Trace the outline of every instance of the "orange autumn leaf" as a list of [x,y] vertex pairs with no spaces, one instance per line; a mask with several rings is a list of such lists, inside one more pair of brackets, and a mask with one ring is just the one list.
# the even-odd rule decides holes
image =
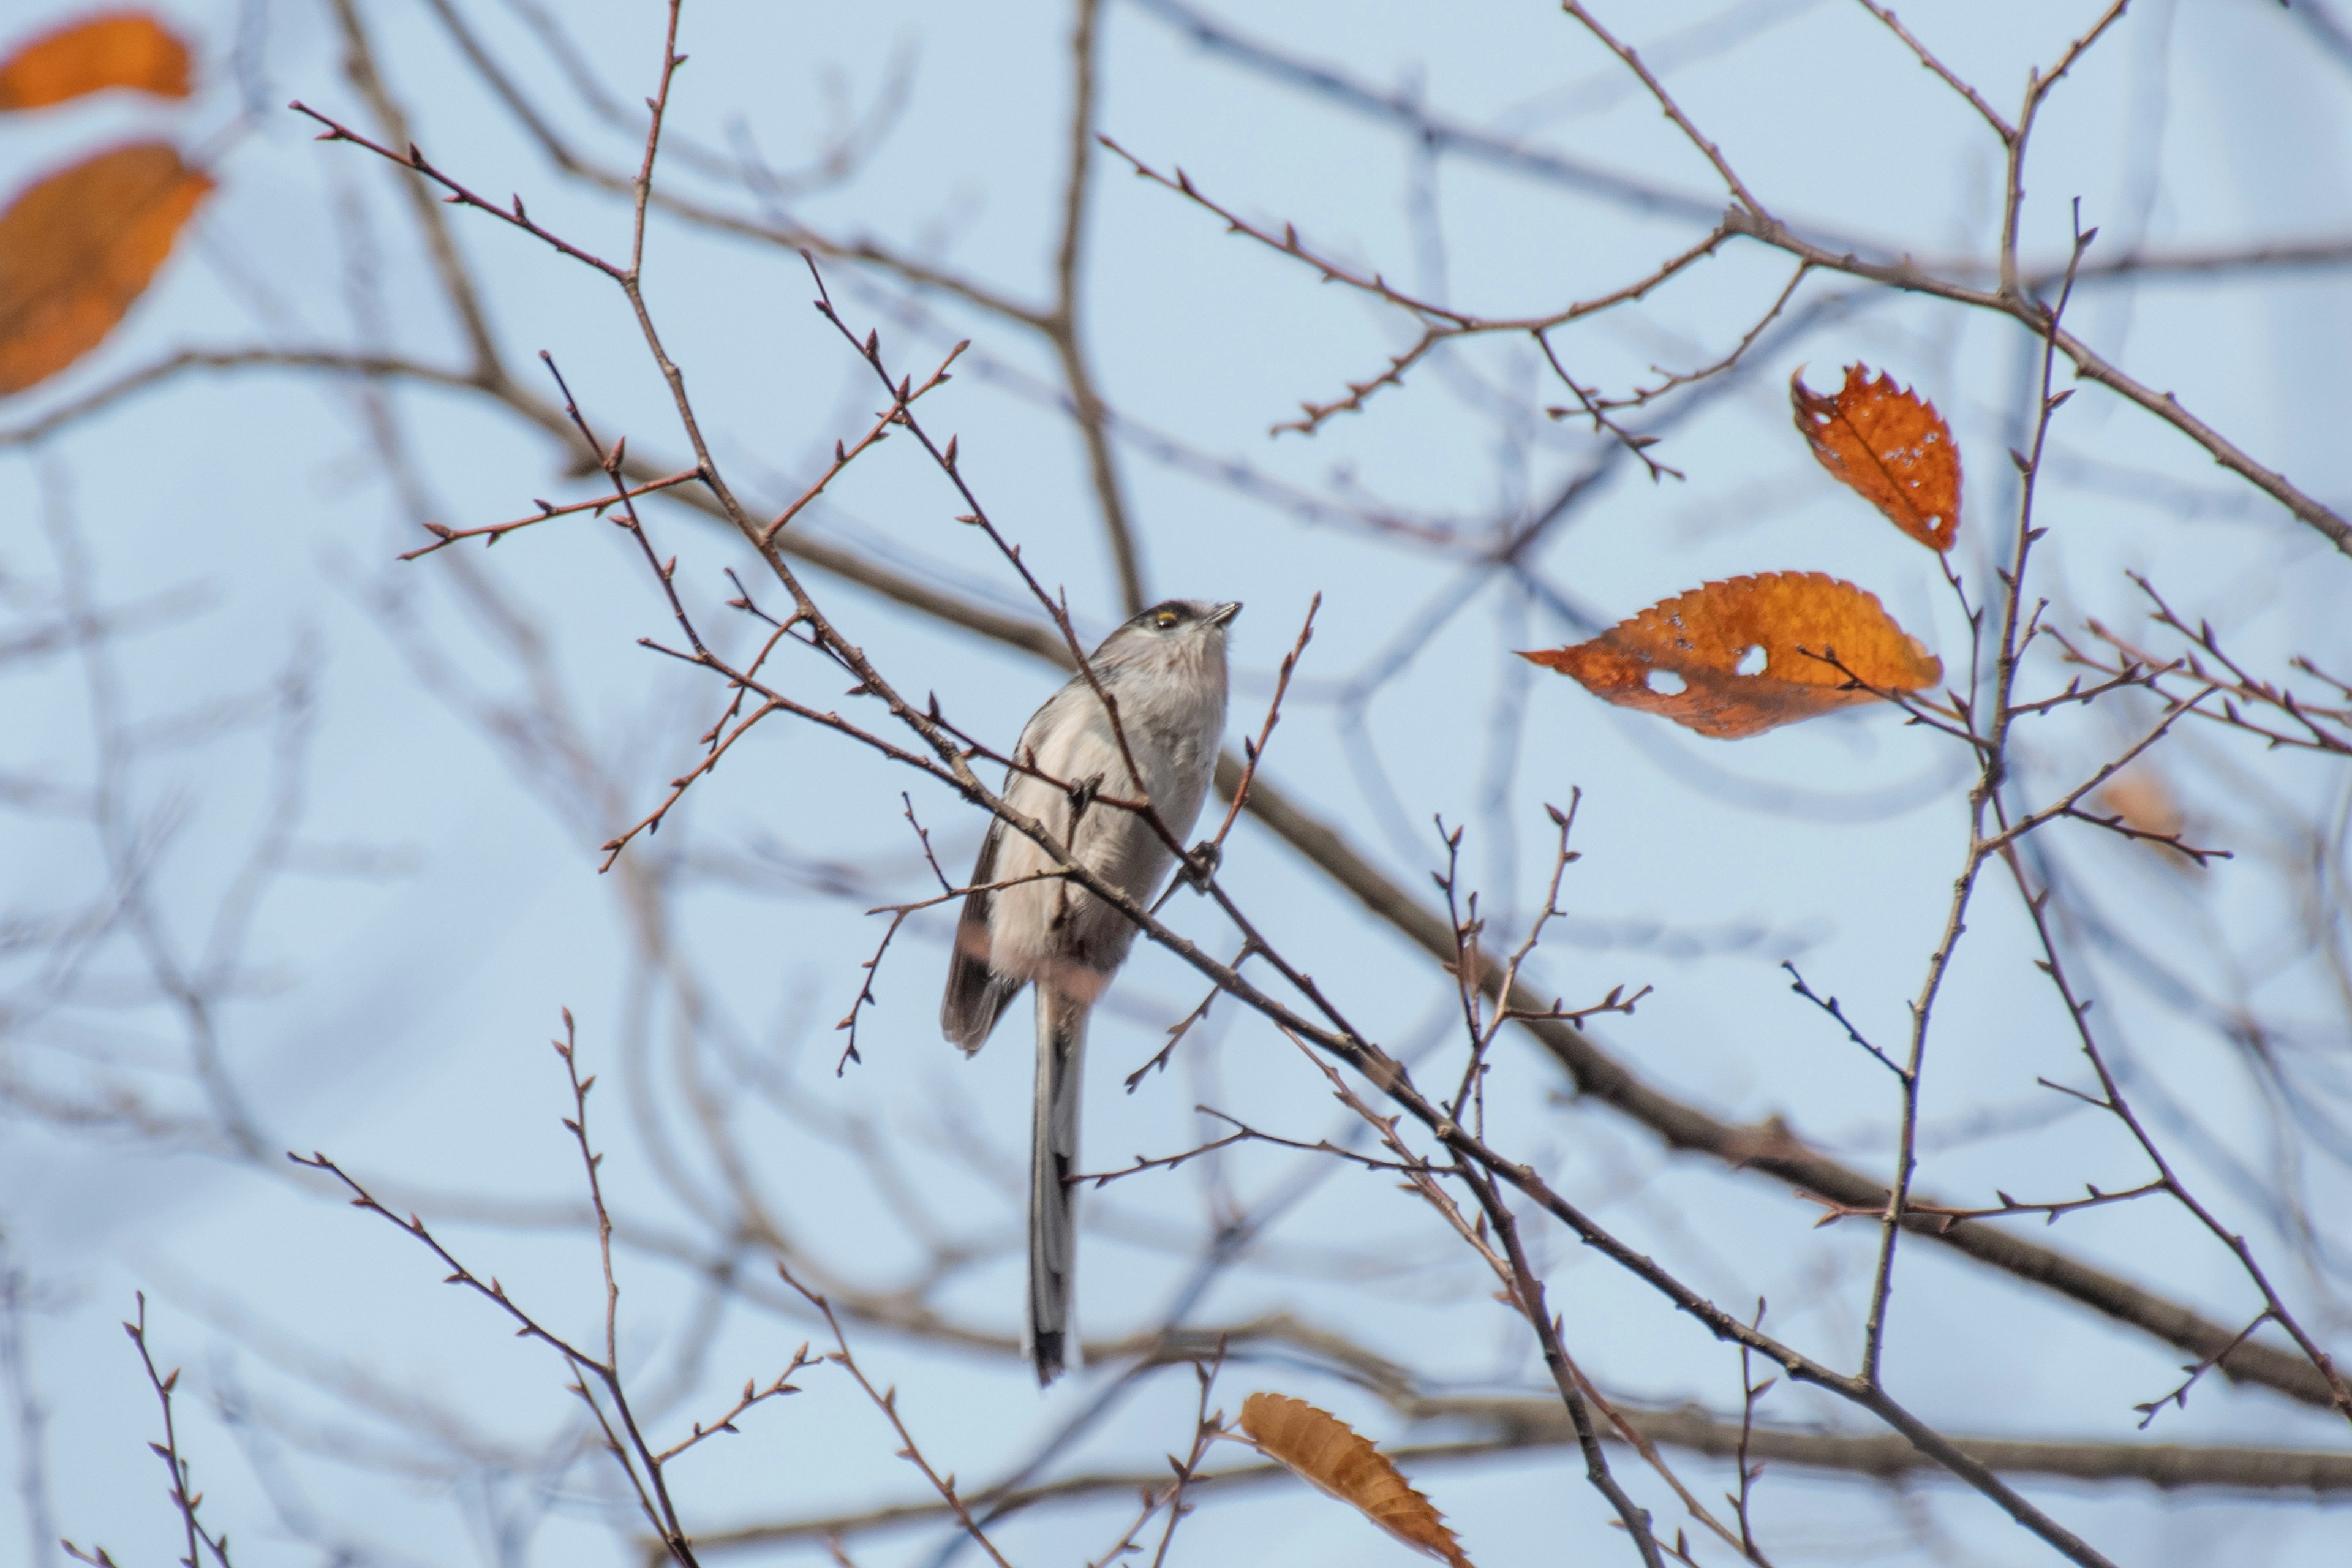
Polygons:
[[1908,536],[1939,552],[1949,551],[1957,538],[1963,470],[1948,427],[1932,405],[1883,374],[1873,381],[1866,365],[1847,366],[1845,384],[1834,396],[1815,394],[1803,384],[1801,369],[1791,377],[1790,391],[1796,423],[1822,466],[1874,505]]
[[146,12],[126,11],[90,16],[26,42],[0,65],[0,110],[20,110],[45,107],[111,88],[125,88],[171,98],[186,98],[190,91],[190,58],[186,45]]
[[1734,740],[1874,699],[1873,691],[1848,687],[1849,674],[1874,689],[1910,691],[1941,680],[1941,662],[1888,616],[1874,595],[1825,574],[1784,573],[1717,582],[1650,607],[1583,644],[1521,656],[1570,675],[1611,703],[1661,714],[1706,735]]
[[103,340],[144,289],[169,254],[182,227],[215,182],[184,163],[168,143],[144,142],[116,148],[52,174],[22,193],[0,217],[0,395],[17,392],[68,366]]
[[1373,1443],[1326,1411],[1289,1396],[1262,1392],[1250,1394],[1244,1403],[1239,1422],[1244,1431],[1263,1451],[1327,1494],[1350,1504],[1392,1537],[1454,1568],[1472,1568],[1453,1533],[1429,1500],[1413,1489]]

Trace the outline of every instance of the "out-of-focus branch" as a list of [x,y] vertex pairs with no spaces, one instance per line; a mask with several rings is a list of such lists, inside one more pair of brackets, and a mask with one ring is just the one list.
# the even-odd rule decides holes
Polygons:
[[357,353],[332,349],[257,347],[182,350],[142,368],[124,374],[18,425],[0,430],[0,449],[34,446],[68,426],[103,413],[139,394],[174,380],[192,371],[259,369],[339,374],[409,381],[454,390],[488,391],[504,400],[504,389],[488,386],[471,372],[445,368],[406,357]]
[[1577,0],[1560,0],[1562,11],[1575,19],[1636,77],[1650,92],[1664,113],[1711,164],[1739,207],[1758,214],[1765,210],[1716,143],[1702,132],[1633,47],[1620,41]]
[[[2352,1456],[2315,1450],[2102,1441],[2047,1442],[1962,1437],[1954,1442],[1990,1468],[2017,1477],[2084,1481],[2135,1480],[2169,1491],[2210,1488],[2255,1491],[2310,1491],[2329,1497],[2352,1492]],[[1495,1425],[1495,1435],[1472,1441],[1382,1447],[1394,1459],[1417,1468],[1571,1446],[1577,1439],[1558,1401],[1432,1401],[1429,1416]],[[1906,1440],[1894,1435],[1848,1435],[1759,1424],[1748,1435],[1749,1461],[1886,1479],[1932,1477],[1938,1471]],[[713,1554],[935,1523],[952,1516],[944,1502],[919,1501],[709,1531],[697,1538],[698,1550]],[[1618,1410],[1653,1444],[1727,1459],[1740,1449],[1740,1422],[1697,1409],[1643,1409],[1618,1404]],[[1164,1472],[1082,1474],[1020,1490],[975,1492],[964,1500],[1003,1514],[1070,1500],[1133,1494],[1168,1482]],[[1262,1464],[1202,1471],[1190,1483],[1196,1500],[1210,1500],[1284,1479],[1293,1474],[1279,1465]],[[1613,1429],[1602,1428],[1604,1443],[1624,1442]]]
[[[457,315],[473,363],[471,374],[485,384],[495,384],[508,378],[476,284],[459,252],[443,208],[419,181],[402,179],[399,183],[431,257],[445,295]],[[407,116],[385,83],[355,0],[332,0],[332,7],[344,47],[343,74],[366,102],[382,135],[394,146],[410,147],[414,142]]]
[[[1712,225],[1720,215],[1719,205],[1709,198],[1639,180],[1546,150],[1494,135],[1432,111],[1412,95],[1370,88],[1332,67],[1298,58],[1244,35],[1181,0],[1129,0],[1136,8],[1179,30],[1204,50],[1269,79],[1391,126],[1434,152],[1459,155],[1516,174],[1578,192],[1647,216],[1670,216]],[[1865,249],[1885,249],[1862,241],[1820,231],[1824,243],[1860,245]]]
[[[1127,0],[1129,5],[1180,32],[1206,52],[1267,79],[1397,129],[1415,143],[1533,181],[1579,192],[1644,215],[1677,216],[1710,226],[1721,216],[1720,205],[1706,197],[1634,180],[1614,171],[1485,132],[1433,110],[1411,93],[1370,87],[1336,68],[1301,58],[1240,32],[1184,0]],[[2352,237],[2262,244],[2239,248],[2130,254],[2114,262],[2085,264],[2077,274],[2080,283],[2172,275],[2200,275],[2352,265]],[[1892,260],[1904,247],[1804,219],[1792,226],[1825,247]],[[2293,13],[2352,60],[2352,35],[2308,0],[2299,0]],[[1980,264],[1957,258],[1924,264],[1926,271],[1963,278]],[[2024,272],[2024,286],[2031,291],[2056,283],[2063,264]],[[1881,5],[1864,5],[1885,21],[1894,14]],[[1965,87],[1947,71],[1939,70],[1955,87]]]
[[[649,196],[652,206],[697,226],[759,240],[793,251],[809,249],[825,257],[876,266],[915,285],[952,294],[987,311],[1041,331],[1051,310],[1024,303],[967,277],[916,260],[874,240],[829,237],[791,220],[761,221],[657,188]],[[634,175],[599,163],[575,150],[539,110],[446,0],[427,0],[466,59],[551,161],[566,174],[616,195],[634,195]]]
[[1144,608],[1146,594],[1135,533],[1110,445],[1107,413],[1083,348],[1080,310],[1093,149],[1101,0],[1076,0],[1072,43],[1072,91],[1061,226],[1055,254],[1054,305],[1041,327],[1057,354],[1070,395],[1126,613],[1131,616]]

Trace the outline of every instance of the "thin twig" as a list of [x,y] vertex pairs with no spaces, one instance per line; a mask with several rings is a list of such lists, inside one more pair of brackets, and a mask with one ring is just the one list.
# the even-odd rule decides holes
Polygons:
[[985,1552],[998,1568],[1012,1567],[972,1517],[964,1500],[958,1494],[953,1475],[940,1475],[924,1456],[897,1406],[897,1389],[877,1390],[857,1363],[828,1298],[807,1288],[780,1261],[777,1266],[778,1275],[823,1317],[837,1348],[824,1358],[842,1367],[890,1424],[901,1445],[897,1456],[911,1463],[953,1514],[964,1533]]

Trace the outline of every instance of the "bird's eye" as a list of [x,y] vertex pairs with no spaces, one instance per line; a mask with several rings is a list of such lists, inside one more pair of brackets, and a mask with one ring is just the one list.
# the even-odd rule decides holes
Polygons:
[[1153,618],[1156,626],[1162,630],[1171,629],[1179,624],[1181,617],[1174,610],[1163,609],[1156,614]]

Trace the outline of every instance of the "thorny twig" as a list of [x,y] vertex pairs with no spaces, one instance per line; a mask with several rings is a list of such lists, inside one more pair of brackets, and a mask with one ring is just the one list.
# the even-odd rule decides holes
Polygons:
[[1490,1175],[1468,1164],[1457,1164],[1456,1174],[1471,1188],[1509,1265],[1511,1288],[1524,1316],[1534,1330],[1553,1380],[1575,1426],[1586,1464],[1588,1480],[1609,1500],[1648,1568],[1661,1568],[1658,1544],[1653,1533],[1651,1516],[1623,1489],[1607,1465],[1578,1377],[1562,1342],[1560,1320],[1550,1313],[1541,1277],[1534,1270],[1522,1246],[1515,1217]]
[[[1101,143],[1129,163],[1138,176],[1177,193],[1223,219],[1230,230],[1307,264],[1328,282],[1337,282],[1405,310],[1421,323],[1421,337],[1402,353],[1391,356],[1387,369],[1362,383],[1349,383],[1347,395],[1327,404],[1302,403],[1303,418],[1274,426],[1273,430],[1311,434],[1336,414],[1360,411],[1381,387],[1402,384],[1403,374],[1442,344],[1457,339],[1502,333],[1532,335],[1549,353],[1547,331],[1641,299],[1718,249],[1734,232],[1727,222],[1633,283],[1538,316],[1490,318],[1454,309],[1399,289],[1380,273],[1357,269],[1304,244],[1294,226],[1286,225],[1279,237],[1204,194],[1181,167],[1166,175],[1105,136]],[[1602,402],[1588,405],[1588,411],[1658,474],[1660,467],[1643,455],[1648,440],[1626,432],[1602,417],[1603,411],[1624,405]],[[1577,384],[1561,370],[1559,378],[1575,389]]]
[[677,591],[674,580],[677,563],[674,554],[666,563],[655,551],[624,478],[626,437],[619,437],[609,449],[604,447],[595,437],[551,355],[543,350],[539,356],[562,393],[565,414],[614,485],[624,515],[615,521],[635,539],[668,601],[675,619],[698,655],[706,651]]
[[1842,1009],[1836,996],[1824,998],[1813,992],[1792,963],[1784,961],[1780,966],[1790,975],[1793,983],[1790,988],[1832,1018],[1844,1029],[1849,1038],[1901,1080],[1908,1078],[1906,1069],[1864,1037]]
[[[204,1494],[191,1490],[191,1468],[178,1448],[173,1398],[180,1374],[177,1367],[167,1373],[159,1373],[147,1338],[144,1290],[136,1293],[137,1317],[121,1325],[137,1350],[146,1376],[162,1409],[163,1441],[148,1445],[166,1467],[171,1478],[168,1494],[184,1524],[184,1554],[179,1561],[183,1568],[199,1568],[203,1559],[209,1559],[216,1568],[231,1568],[226,1534],[207,1531],[198,1518]],[[101,1545],[86,1553],[70,1540],[58,1542],[75,1560],[101,1568],[116,1568],[115,1563]]]
[[[1500,1225],[1508,1218],[1490,1184],[1482,1187],[1478,1173],[1457,1159],[1451,1167],[1438,1167],[1407,1145],[1399,1132],[1400,1116],[1381,1116],[1304,1040],[1291,1034],[1291,1041],[1329,1083],[1335,1099],[1362,1120],[1393,1154],[1409,1189],[1423,1198],[1501,1279],[1507,1297],[1534,1327],[1586,1461],[1588,1480],[1612,1503],[1648,1568],[1661,1568],[1660,1546],[1650,1527],[1649,1515],[1632,1500],[1613,1476],[1587,1409],[1586,1386],[1559,1342],[1557,1322],[1546,1316],[1540,1279],[1527,1268],[1523,1254],[1497,1252],[1498,1240],[1508,1249],[1517,1247],[1516,1232],[1504,1235]],[[1449,1174],[1470,1186],[1480,1203],[1480,1215],[1474,1224],[1439,1179]],[[1496,1221],[1495,1233],[1489,1235],[1489,1221]],[[1657,1464],[1654,1448],[1646,1457]]]
[[1487,963],[1479,953],[1485,921],[1478,916],[1476,894],[1470,895],[1466,912],[1456,900],[1461,828],[1447,834],[1441,820],[1436,826],[1448,854],[1447,868],[1433,878],[1445,897],[1454,932],[1457,955],[1451,966],[1471,1043],[1459,1087],[1449,1105],[1449,1115],[1459,1121],[1474,1100],[1478,1103],[1475,1123],[1484,1131],[1484,1107],[1479,1089],[1494,1042],[1505,1023],[1545,1021],[1575,1024],[1606,1014],[1631,1015],[1653,988],[1645,984],[1628,997],[1622,984],[1614,985],[1600,1002],[1571,1011],[1556,997],[1547,1008],[1532,1008],[1512,1002],[1523,967],[1536,951],[1550,921],[1565,915],[1558,901],[1566,868],[1581,856],[1569,847],[1575,816],[1581,799],[1580,788],[1572,790],[1568,810],[1545,805],[1558,835],[1543,905],[1517,948],[1503,964],[1493,992],[1497,999],[1491,1013],[1486,1012]]
[[[2352,757],[2352,705],[2305,701],[2290,689],[2254,676],[2224,649],[2210,622],[2190,626],[2145,575],[2128,574],[2155,606],[2148,618],[2189,640],[2198,651],[2167,661],[2158,659],[2095,619],[2089,624],[2090,636],[2116,649],[2117,658],[2105,660],[2060,637],[2070,661],[2096,669],[2117,684],[2128,678],[2156,692],[2175,708],[2193,709],[2197,717],[2249,733],[2270,745]],[[2256,722],[2243,712],[2245,707],[2267,709],[2284,716],[2294,727],[2285,730]],[[2297,658],[2294,666],[2347,696],[2341,684],[2307,658]],[[2175,676],[2198,683],[2201,689],[2192,698],[2168,691],[2160,682]],[[2219,712],[2200,704],[2198,699],[2210,695],[2221,697]],[[2219,673],[2206,665],[2207,657],[2220,667]]]
[[1213,1415],[1207,1406],[1212,1388],[1223,1362],[1224,1347],[1221,1342],[1213,1359],[1192,1363],[1200,1389],[1191,1446],[1182,1459],[1172,1453],[1166,1458],[1173,1477],[1163,1486],[1143,1488],[1140,1510],[1113,1548],[1089,1563],[1088,1568],[1105,1568],[1141,1550],[1138,1538],[1154,1517],[1165,1509],[1168,1518],[1152,1560],[1152,1568],[1164,1568],[1176,1530],[1191,1509],[1183,1500],[1213,1443],[1225,1435],[1222,1413]]
[[[908,919],[919,912],[961,900],[972,893],[992,893],[1034,882],[1064,880],[1061,871],[1048,870],[1007,879],[958,888],[952,886],[940,895],[899,904],[878,906],[865,911],[869,916],[887,913],[892,917],[873,954],[861,963],[864,979],[849,1010],[834,1026],[846,1034],[844,1049],[836,1064],[835,1076],[842,1076],[849,1063],[864,1061],[857,1048],[857,1030],[863,1010],[877,1004],[873,991],[880,965],[898,932]],[[929,854],[927,837],[924,852]]]
[[[880,414],[864,436],[848,447],[836,440],[833,458],[827,468],[767,526],[762,541],[772,542],[798,514],[820,497],[834,479],[862,454],[887,438],[889,426],[905,423],[902,407],[895,405]],[[910,404],[951,379],[950,368],[970,345],[968,338],[956,343],[926,382],[907,391],[904,401]]]
[[1165,1568],[1175,1531],[1189,1510],[1184,1500],[1187,1489],[1199,1477],[1201,1464],[1211,1442],[1223,1431],[1222,1412],[1213,1415],[1208,1408],[1208,1398],[1225,1351],[1221,1340],[1215,1361],[1205,1366],[1195,1361],[1195,1373],[1200,1382],[1200,1401],[1196,1411],[1194,1444],[1186,1458],[1176,1466],[1175,1480],[1165,1500],[1168,1519],[1150,1568]]
[[[1132,1095],[1146,1077],[1167,1067],[1177,1047],[1192,1030],[1205,1019],[1217,997],[1224,992],[1213,984],[1194,1007],[1167,1031],[1168,1038],[1155,1053],[1123,1079],[1126,1091]],[[1238,973],[1255,951],[1246,937],[1242,947],[1225,966]]]
[[2076,1089],[2065,1091],[2112,1114],[2126,1127],[2157,1173],[2158,1184],[2236,1257],[2244,1274],[2264,1300],[2265,1311],[2210,1359],[2214,1365],[2225,1362],[2231,1351],[2248,1338],[2264,1317],[2280,1325],[2326,1381],[2336,1412],[2352,1422],[2352,1385],[2289,1309],[2256,1258],[2244,1235],[2229,1227],[2184,1184],[2122,1091],[2090,1025],[2091,1001],[2077,994],[2047,918],[2048,889],[2038,892],[2031,886],[2021,858],[2011,849],[2003,855],[2043,952],[2039,963],[2065,1005],[2078,1045],[2100,1083],[2101,1094],[2095,1097]]
[[[2072,393],[2053,393],[2057,330],[2074,284],[2071,271],[2058,300],[2047,314],[2033,438],[2028,452],[2012,454],[2021,477],[2019,513],[2010,563],[2002,574],[2004,590],[1987,722],[1979,737],[1972,707],[1964,712],[1969,736],[1980,739],[1978,776],[1969,794],[1969,842],[1939,936],[1912,1007],[1908,1048],[1898,1075],[1901,1104],[1895,1169],[1881,1218],[1881,1235],[1864,1326],[1860,1377],[1878,1387],[1899,1241],[1916,1160],[1921,1079],[1936,1003],[1955,956],[1980,872],[1990,858],[2015,842],[1987,830],[1997,813],[2008,766],[2008,739],[2016,714],[2012,700],[2022,658],[2039,626],[2040,605],[2027,605],[2024,586],[2032,547],[2042,532],[2033,520],[2042,458],[2053,417]],[[2074,253],[2078,262],[2095,233],[2078,227]]]
[[2181,1368],[2189,1375],[2176,1388],[2157,1399],[2132,1406],[2143,1415],[2138,1428],[2145,1431],[2168,1404],[2185,1410],[2187,1395],[2200,1378],[2273,1316],[2266,1308],[2251,1321],[2228,1343],[2212,1355]]
[[1097,1188],[1116,1180],[1153,1170],[1173,1169],[1224,1148],[1249,1142],[1334,1158],[1369,1170],[1410,1173],[1426,1168],[1417,1160],[1403,1163],[1381,1160],[1331,1142],[1328,1138],[1310,1142],[1263,1131],[1208,1105],[1194,1105],[1193,1110],[1234,1126],[1237,1131],[1169,1156],[1149,1157],[1138,1153],[1132,1164],[1114,1171],[1073,1173],[1066,1179],[1071,1183],[1092,1182]]
[[[1741,1547],[1749,1559],[1765,1568],[1770,1565],[1755,1542],[1751,1518],[1752,1487],[1761,1472],[1761,1466],[1751,1467],[1748,1458],[1757,1405],[1778,1379],[1769,1377],[1759,1383],[1752,1377],[1749,1349],[1743,1344],[1739,1352],[1743,1395],[1738,1440],[1734,1458],[1738,1477],[1738,1492],[1728,1496],[1738,1525]],[[1759,1296],[1752,1325],[1759,1329],[1767,1306]]]
[[585,1405],[626,1479],[638,1506],[669,1557],[682,1568],[696,1568],[696,1558],[667,1488],[665,1464],[716,1431],[734,1431],[733,1420],[753,1405],[799,1390],[788,1381],[793,1373],[809,1365],[804,1344],[781,1375],[763,1387],[749,1382],[737,1405],[710,1426],[698,1422],[688,1439],[659,1451],[651,1447],[630,1404],[617,1363],[619,1289],[612,1255],[613,1223],[601,1189],[601,1155],[592,1148],[585,1127],[587,1100],[596,1079],[579,1074],[572,1016],[565,1011],[566,1037],[552,1044],[566,1066],[573,1112],[562,1120],[582,1157],[597,1236],[604,1284],[604,1355],[594,1355],[549,1330],[509,1296],[495,1276],[485,1281],[446,1248],[414,1213],[404,1220],[378,1201],[367,1188],[323,1152],[287,1155],[293,1163],[331,1175],[351,1194],[352,1205],[381,1216],[424,1245],[450,1270],[444,1282],[463,1287],[495,1305],[514,1322],[518,1335],[547,1345],[562,1357],[573,1374],[572,1391]]
[[[1960,1221],[1996,1218],[2032,1214],[2042,1215],[2048,1224],[2072,1213],[2153,1195],[2167,1190],[2160,1180],[2120,1191],[2103,1191],[2094,1184],[2086,1184],[2086,1196],[2073,1199],[2023,1203],[1996,1189],[2000,1202],[1996,1206],[1964,1208],[1911,1201],[1906,1206],[1906,1215],[1931,1216],[1938,1223],[1935,1228],[1946,1230]],[[1814,1226],[1824,1227],[1849,1217],[1882,1217],[1881,1206],[1843,1204],[1814,1194],[1800,1192],[1798,1197],[1821,1206],[1824,1212]]]
[[800,1282],[781,1261],[776,1268],[781,1278],[824,1318],[837,1347],[823,1358],[843,1368],[888,1422],[901,1443],[898,1457],[911,1462],[955,1516],[961,1529],[1001,1568],[1012,1568],[970,1512],[963,1499],[959,1495],[953,1474],[942,1475],[929,1463],[898,1408],[896,1388],[877,1389],[857,1363],[829,1300]]
[[588,510],[599,515],[621,502],[700,479],[699,469],[689,469],[655,479],[591,500],[560,505],[543,500],[534,502],[541,509],[534,515],[500,523],[464,529],[454,529],[429,521],[424,526],[435,536],[434,542],[398,555],[402,562],[412,562],[452,544],[479,537],[491,545],[510,532],[558,517]]
[[1249,795],[1276,725],[1297,667],[1313,636],[1314,622],[1323,602],[1320,590],[1312,596],[1298,636],[1279,664],[1275,689],[1265,719],[1255,739],[1244,738],[1244,766],[1240,780],[1233,793],[1225,816],[1206,843],[1208,863],[1191,868],[1196,877],[1213,872],[1224,843],[1248,802]]

